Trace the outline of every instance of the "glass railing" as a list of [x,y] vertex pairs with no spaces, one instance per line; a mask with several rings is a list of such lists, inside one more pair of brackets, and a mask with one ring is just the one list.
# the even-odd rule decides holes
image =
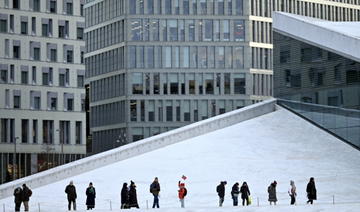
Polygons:
[[320,126],[326,130],[334,134],[355,147],[360,150],[360,110],[346,109],[337,107],[300,102],[280,99],[278,99],[277,102],[278,104],[287,108]]

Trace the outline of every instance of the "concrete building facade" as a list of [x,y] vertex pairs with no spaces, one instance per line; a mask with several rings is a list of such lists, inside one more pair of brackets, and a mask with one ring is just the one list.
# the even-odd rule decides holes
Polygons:
[[82,11],[85,1],[63,0],[59,1],[49,0],[44,1],[36,0],[6,0],[0,2],[0,139],[0,183],[26,176],[62,164],[84,157],[86,153],[85,127],[86,127],[84,107],[85,107],[85,91],[84,87],[85,75],[84,55],[85,51],[84,35],[85,21]]
[[86,21],[86,40],[87,52],[85,56],[87,82],[90,87],[90,124],[92,136],[93,152],[98,152],[154,135],[266,99],[273,95],[272,60],[272,11],[284,11],[332,20],[360,20],[360,7],[358,1],[346,1],[292,0],[257,0],[253,1],[241,0],[88,0],[84,10]]

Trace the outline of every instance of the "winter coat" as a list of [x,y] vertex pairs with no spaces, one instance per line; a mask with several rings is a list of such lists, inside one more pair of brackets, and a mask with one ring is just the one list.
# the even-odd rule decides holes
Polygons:
[[67,185],[66,190],[65,188],[65,192],[67,195],[68,200],[75,200],[77,198],[76,189],[74,185]]
[[158,194],[159,196],[160,189],[160,185],[159,183],[154,181],[150,186],[150,191],[152,194],[157,196]]
[[248,198],[250,194],[250,193],[249,189],[247,185],[242,185],[240,191],[242,200],[243,199],[248,199]]
[[307,186],[306,190],[307,194],[309,200],[316,200],[317,198],[317,193],[315,185],[315,182],[309,182],[307,185]]
[[238,196],[240,192],[239,189],[239,184],[235,183],[232,188],[231,195],[233,198]]
[[131,184],[133,185],[130,185],[129,196],[129,207],[138,207],[137,195],[136,188],[135,184]]
[[32,194],[31,188],[30,190],[27,186],[23,186],[22,195],[22,201],[29,201],[30,197]]
[[121,204],[124,205],[122,204],[127,204],[128,206],[129,202],[129,193],[127,185],[128,184],[124,184],[122,189],[121,192]]
[[14,202],[17,203],[21,203],[22,201],[22,192],[23,192],[21,188],[19,187],[17,187],[14,191]]
[[89,206],[93,206],[94,208],[95,204],[96,192],[94,187],[88,187],[86,191],[87,198],[86,201],[86,205]]
[[218,195],[220,198],[224,198],[225,194],[225,185],[222,181],[220,184],[220,185],[217,186],[216,190],[218,194]]
[[272,184],[268,187],[268,191],[269,197],[268,201],[273,202],[277,202],[276,190],[276,186],[273,184]]

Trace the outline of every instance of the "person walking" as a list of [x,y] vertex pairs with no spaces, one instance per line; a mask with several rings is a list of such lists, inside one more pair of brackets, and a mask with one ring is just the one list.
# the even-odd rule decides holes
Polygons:
[[132,180],[130,184],[129,195],[129,208],[133,207],[138,208],[139,208],[138,202],[137,199],[136,185],[135,184]]
[[246,182],[243,182],[243,183],[240,189],[241,196],[242,200],[242,203],[243,207],[245,205],[245,201],[246,201],[246,205],[249,205],[250,204],[249,200],[250,196],[250,191]]
[[25,211],[29,211],[29,201],[32,194],[32,193],[31,189],[26,186],[26,184],[23,184],[22,187],[23,187],[22,190],[22,201],[24,205],[25,209]]
[[293,180],[291,180],[290,183],[290,187],[288,192],[290,197],[291,197],[291,203],[289,204],[294,205],[296,201],[297,192],[296,194],[296,188],[295,184]]
[[150,192],[153,194],[154,198],[153,204],[152,208],[155,208],[155,205],[158,209],[159,207],[159,199],[160,185],[158,181],[158,179],[156,176],[153,182],[150,186]]
[[273,182],[272,182],[270,186],[268,188],[268,192],[269,196],[268,200],[270,203],[271,206],[273,202],[275,206],[277,201],[276,190],[277,182],[275,181]]
[[21,188],[22,187],[19,187],[15,188],[13,195],[14,195],[15,211],[15,212],[19,212],[20,210],[21,205],[22,201],[22,192],[23,192]]
[[219,185],[217,186],[216,190],[218,194],[219,198],[219,207],[222,207],[224,201],[225,193],[225,185],[228,183],[225,181],[221,181]]
[[123,186],[121,192],[121,209],[125,209],[129,208],[129,191],[127,185],[127,183],[123,183]]
[[86,200],[87,210],[92,210],[95,206],[95,204],[96,192],[92,182],[91,183],[90,181],[89,186],[86,190],[86,194],[87,198]]
[[65,189],[65,193],[67,194],[68,204],[68,209],[70,212],[71,208],[71,204],[73,204],[73,209],[75,212],[76,208],[76,197],[77,199],[76,189],[74,185],[73,186],[73,181],[70,181],[69,185],[67,185]]
[[232,189],[231,194],[233,201],[233,206],[237,206],[238,204],[238,197],[240,192],[239,189],[239,183],[237,182],[233,185]]
[[178,185],[179,189],[178,192],[178,196],[181,203],[181,208],[185,208],[185,197],[187,194],[187,189],[185,187],[185,183],[181,183],[179,180]]
[[313,177],[311,177],[306,189],[308,199],[307,203],[308,205],[308,203],[313,204],[313,200],[317,200],[317,191],[315,186],[315,182]]

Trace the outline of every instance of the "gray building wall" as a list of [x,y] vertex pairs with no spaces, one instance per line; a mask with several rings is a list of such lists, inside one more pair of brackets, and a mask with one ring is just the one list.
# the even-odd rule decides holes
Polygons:
[[85,52],[85,43],[83,36],[85,20],[81,13],[85,1],[54,1],[50,0],[44,1],[34,0],[26,1],[20,0],[9,1],[0,1],[0,154],[0,183],[35,173],[82,157],[86,155],[85,129],[86,125],[84,109],[85,91],[84,87],[85,71],[83,56]]
[[263,100],[273,95],[272,62],[272,11],[284,11],[331,20],[360,20],[360,8],[355,1],[348,4],[329,1],[291,1],[203,0],[148,0],[144,1],[130,0],[87,1],[85,7],[87,52],[85,56],[87,81],[90,85],[90,119],[93,142],[93,152],[98,152],[169,130]]

